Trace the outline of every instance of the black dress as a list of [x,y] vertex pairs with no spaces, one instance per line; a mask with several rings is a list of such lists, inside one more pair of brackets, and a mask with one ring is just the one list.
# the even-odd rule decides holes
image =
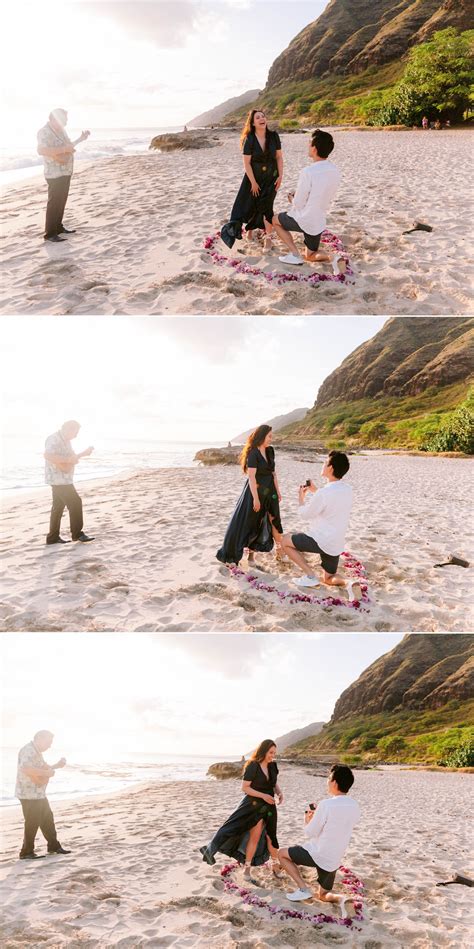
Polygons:
[[224,563],[239,563],[242,558],[245,547],[257,552],[271,552],[274,543],[271,526],[270,514],[273,518],[274,526],[279,533],[283,533],[280,516],[279,501],[274,479],[275,465],[275,451],[270,445],[266,450],[266,460],[258,448],[251,449],[247,461],[247,468],[256,468],[256,479],[261,509],[257,514],[253,508],[253,499],[248,479],[238,501],[225,535],[223,545],[216,554],[217,559]]
[[[278,849],[279,845],[276,834],[277,828],[277,810],[276,805],[269,805],[260,798],[245,795],[239,806],[227,820],[218,831],[208,846],[208,850],[213,854],[220,852],[242,863],[245,862],[245,853],[250,831],[260,820],[264,820],[264,826],[252,864],[257,867],[263,864],[269,859],[266,837],[270,838],[273,847]],[[253,789],[269,795],[273,796],[277,782],[278,770],[276,762],[271,762],[268,766],[268,778],[265,774],[259,763],[251,760],[246,767],[242,779],[250,782]]]
[[243,154],[251,156],[251,166],[256,180],[260,187],[260,193],[256,196],[252,195],[250,181],[246,173],[244,176],[232,209],[230,222],[222,227],[221,236],[225,243],[231,248],[236,240],[242,238],[242,226],[245,222],[247,231],[265,227],[265,218],[270,224],[273,217],[273,206],[276,195],[275,184],[278,177],[278,170],[276,152],[281,149],[281,142],[278,133],[267,130],[265,152],[262,148],[255,133],[251,132],[244,141]]

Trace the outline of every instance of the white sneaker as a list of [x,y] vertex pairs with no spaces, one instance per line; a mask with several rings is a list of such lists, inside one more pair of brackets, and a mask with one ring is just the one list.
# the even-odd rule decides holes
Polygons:
[[280,256],[279,261],[285,264],[292,265],[302,265],[303,261],[300,257],[290,253],[285,256]]
[[346,261],[344,257],[336,255],[332,261],[332,267],[334,275],[345,274],[346,272]]
[[298,586],[303,587],[315,587],[320,585],[319,581],[314,577],[310,577],[306,575],[294,579],[294,583]]
[[287,899],[291,901],[302,901],[311,898],[312,894],[310,890],[304,889],[297,889],[296,891],[289,893],[285,894]]

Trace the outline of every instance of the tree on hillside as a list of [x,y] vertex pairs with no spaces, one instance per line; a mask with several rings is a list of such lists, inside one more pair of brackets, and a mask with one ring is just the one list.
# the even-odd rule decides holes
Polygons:
[[430,119],[449,119],[454,122],[462,120],[465,113],[470,113],[474,100],[473,92],[474,82],[474,29],[460,33],[454,27],[435,32],[429,41],[413,48],[409,53],[407,65],[400,81],[389,94],[383,107],[371,120],[378,124],[394,124],[419,125],[424,114]]
[[457,451],[469,454],[474,454],[474,391],[470,391],[466,399],[447,419],[439,431],[431,433],[421,446],[422,450],[443,452],[448,451]]

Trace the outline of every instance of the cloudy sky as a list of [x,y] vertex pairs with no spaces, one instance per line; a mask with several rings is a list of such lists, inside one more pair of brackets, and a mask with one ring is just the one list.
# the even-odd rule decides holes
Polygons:
[[311,407],[323,380],[345,357],[382,327],[386,318],[364,317],[273,318],[261,317],[163,317],[159,318],[116,317],[112,320],[70,316],[66,318],[3,317],[3,340],[0,373],[4,407],[2,432],[28,446],[28,451],[43,450],[44,436],[54,430],[67,418],[77,418],[83,425],[76,447],[93,443],[98,453],[103,439],[143,439],[171,441],[201,441],[203,445],[222,443],[266,420],[299,407]]
[[70,111],[70,126],[100,128],[137,127],[156,128],[182,125],[196,115],[245,90],[264,87],[270,65],[296,34],[321,13],[327,0],[169,0],[102,0],[96,3],[89,0],[8,0],[3,11],[3,36],[0,55],[3,108],[2,124],[4,133],[19,140],[43,123],[51,108],[62,106]]
[[374,660],[395,647],[402,637],[394,634],[341,634],[241,635],[75,634],[4,634],[0,640],[3,746],[14,747],[22,745],[41,727],[55,732],[55,756],[76,754],[109,760],[131,752],[187,754],[238,755],[247,752],[266,736],[275,738],[291,729],[330,718],[337,698]]

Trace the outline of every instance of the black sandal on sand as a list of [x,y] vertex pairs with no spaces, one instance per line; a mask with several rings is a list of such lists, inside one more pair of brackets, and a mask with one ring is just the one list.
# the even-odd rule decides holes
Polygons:
[[212,854],[210,854],[207,847],[205,846],[199,848],[199,852],[201,853],[203,861],[210,865],[215,865],[216,861]]
[[439,563],[434,565],[435,568],[442,567],[449,565],[454,565],[463,567],[467,569],[470,565],[468,561],[458,557],[452,554],[446,562]]
[[453,884],[457,884],[464,885],[470,887],[474,887],[474,880],[462,876],[456,873],[451,880],[436,883],[437,887],[441,886],[445,886]]

